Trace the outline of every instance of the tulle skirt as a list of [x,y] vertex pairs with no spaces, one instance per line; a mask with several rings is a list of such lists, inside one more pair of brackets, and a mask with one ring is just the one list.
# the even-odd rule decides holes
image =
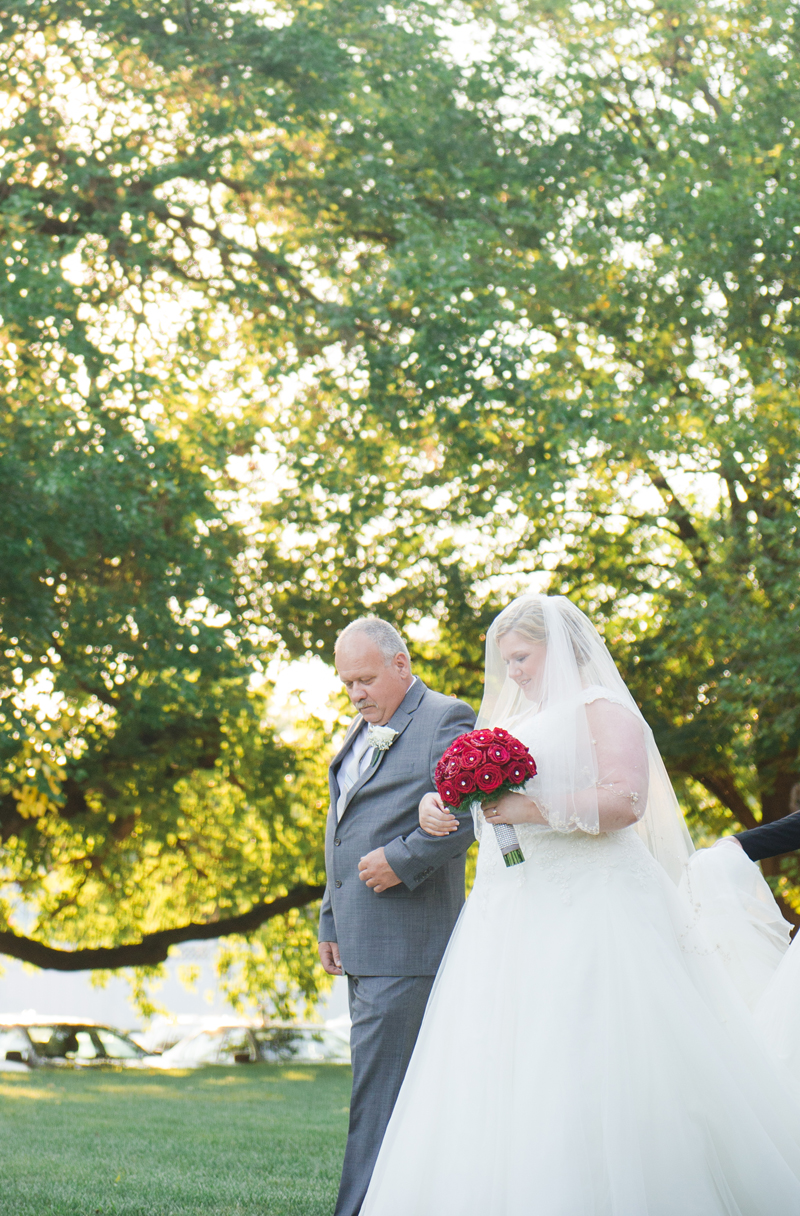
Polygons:
[[493,833],[483,836],[476,884],[454,933],[433,990],[417,1046],[378,1160],[361,1216],[798,1216],[800,1212],[800,1109],[758,1040],[751,1011],[726,974],[717,952],[693,925],[690,902],[676,890],[632,829],[597,837],[541,831],[526,833],[526,863],[506,871],[493,855]]

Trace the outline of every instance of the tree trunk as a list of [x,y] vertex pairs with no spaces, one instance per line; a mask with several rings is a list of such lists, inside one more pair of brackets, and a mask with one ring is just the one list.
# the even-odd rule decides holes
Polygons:
[[796,795],[794,787],[800,782],[800,772],[796,756],[781,758],[783,762],[778,770],[772,765],[760,771],[761,789],[762,822],[767,823],[782,818],[794,809],[793,802]]
[[[796,804],[799,789],[800,773],[796,754],[790,753],[781,756],[778,760],[760,770],[762,823],[772,823],[800,808]],[[763,859],[760,864],[766,878],[781,878],[785,873],[794,887],[797,883],[797,859],[794,852]],[[800,925],[800,914],[792,909],[778,893],[773,892],[782,914],[797,929]]]

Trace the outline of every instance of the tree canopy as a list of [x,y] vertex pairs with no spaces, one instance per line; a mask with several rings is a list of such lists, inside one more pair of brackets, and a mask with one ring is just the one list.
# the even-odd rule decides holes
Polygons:
[[[796,804],[798,789],[798,560],[797,243],[800,221],[796,171],[798,105],[797,28],[788,6],[609,6],[528,6],[512,27],[497,30],[506,57],[490,61],[502,82],[493,108],[484,103],[486,141],[473,143],[464,175],[423,219],[419,209],[390,231],[391,198],[384,201],[387,231],[373,246],[368,300],[385,337],[362,343],[345,392],[333,373],[309,391],[300,436],[290,446],[296,482],[276,506],[273,520],[292,518],[306,540],[284,576],[286,601],[317,594],[326,608],[308,610],[308,629],[326,639],[339,622],[329,605],[352,604],[353,591],[403,620],[433,614],[449,656],[449,687],[476,694],[481,654],[474,641],[509,588],[544,570],[546,586],[573,596],[598,621],[650,720],[700,839],[785,814]],[[790,916],[800,910],[794,861],[767,864]]]
[[[652,724],[699,839],[787,813],[798,781],[798,574],[797,235],[797,30],[788,4],[594,6],[530,3],[515,9],[366,4],[32,3],[2,5],[5,63],[0,197],[7,275],[0,297],[3,391],[2,666],[2,830],[7,891],[1,949],[47,965],[76,966],[75,946],[102,953],[80,965],[153,964],[173,941],[266,924],[256,945],[232,944],[223,966],[280,1003],[292,986],[314,993],[310,902],[320,894],[324,783],[319,725],[289,743],[274,732],[254,677],[272,654],[329,653],[337,629],[367,609],[410,629],[421,674],[445,691],[479,698],[484,627],[512,591],[531,582],[573,596],[597,621]],[[800,910],[799,876],[787,859],[771,866],[785,908]]]

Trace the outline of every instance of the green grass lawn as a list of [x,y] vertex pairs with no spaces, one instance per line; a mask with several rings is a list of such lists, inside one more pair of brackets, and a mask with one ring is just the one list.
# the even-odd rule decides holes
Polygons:
[[38,1071],[30,1074],[0,1073],[0,1211],[7,1216],[330,1216],[333,1210],[346,1134],[351,1075],[349,1068],[335,1065],[307,1066],[257,1065],[182,1073],[103,1071]]

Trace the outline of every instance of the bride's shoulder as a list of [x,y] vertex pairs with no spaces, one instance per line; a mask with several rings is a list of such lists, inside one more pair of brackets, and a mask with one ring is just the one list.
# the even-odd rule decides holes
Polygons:
[[579,700],[587,705],[600,700],[605,700],[613,704],[619,705],[630,710],[631,706],[629,700],[617,691],[601,685],[593,685],[582,689]]

